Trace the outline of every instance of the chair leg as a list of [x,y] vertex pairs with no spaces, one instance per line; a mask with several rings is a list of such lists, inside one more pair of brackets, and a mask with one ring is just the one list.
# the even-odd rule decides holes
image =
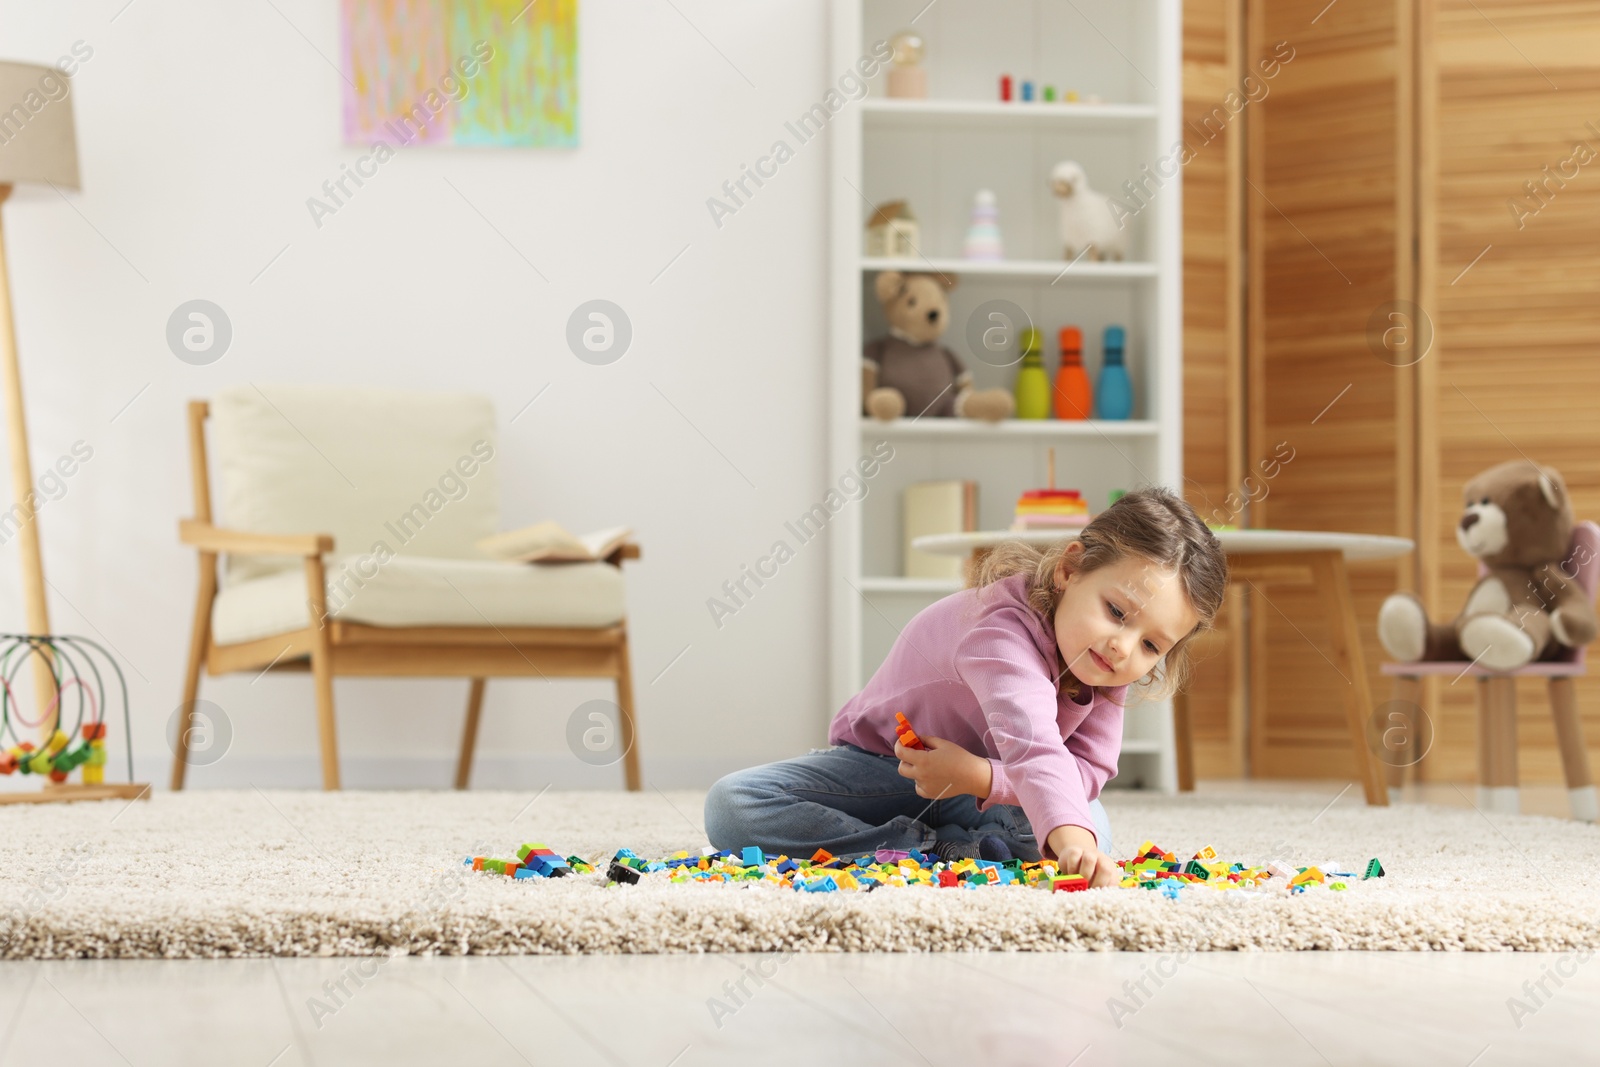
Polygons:
[[313,650],[312,661],[317,709],[323,780],[323,788],[330,791],[341,790],[340,772],[338,758],[331,655],[325,650]]
[[[1418,780],[1417,766],[1419,741],[1414,723],[1403,724],[1399,736],[1393,739],[1396,743],[1392,748],[1388,734],[1383,737],[1388,791],[1392,803],[1397,802],[1404,785]],[[1392,688],[1392,702],[1420,707],[1423,683],[1419,677],[1395,676]]]
[[333,693],[333,664],[327,617],[325,575],[323,563],[320,557],[308,557],[305,562],[312,642],[311,664],[315,688],[324,790],[332,791],[341,789]]
[[476,677],[471,679],[465,722],[456,772],[454,785],[457,790],[464,790],[468,788],[486,682],[486,678]]
[[174,792],[184,788],[188,759],[190,734],[193,727],[193,715],[204,661],[210,642],[211,613],[216,591],[216,557],[214,553],[201,553],[199,579],[181,707],[181,719],[175,740],[170,786]]
[[626,789],[630,791],[642,791],[642,779],[637,741],[634,699],[631,678],[630,656],[625,625],[617,647],[618,671],[616,678],[617,702],[620,713],[621,741],[624,747],[624,768]]
[[1195,788],[1192,724],[1188,694],[1179,692],[1173,696],[1174,733],[1177,785],[1179,792],[1193,792]]
[[1570,677],[1555,677],[1549,681],[1549,696],[1573,819],[1592,822],[1600,820],[1600,800],[1593,780],[1578,713],[1574,680]]
[[1516,678],[1505,675],[1492,675],[1479,678],[1479,807],[1486,811],[1515,814],[1519,809],[1519,793],[1517,785]]

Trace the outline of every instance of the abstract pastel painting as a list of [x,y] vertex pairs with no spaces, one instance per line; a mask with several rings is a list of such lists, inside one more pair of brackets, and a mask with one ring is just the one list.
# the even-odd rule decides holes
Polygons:
[[344,87],[343,133],[346,144],[493,146],[574,147],[578,144],[577,58],[577,0],[341,0]]

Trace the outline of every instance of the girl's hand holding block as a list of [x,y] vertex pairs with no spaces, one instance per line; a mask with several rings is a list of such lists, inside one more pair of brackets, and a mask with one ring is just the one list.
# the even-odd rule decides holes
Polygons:
[[1088,880],[1091,888],[1114,886],[1118,884],[1122,875],[1114,860],[1098,849],[1095,835],[1085,828],[1073,825],[1063,825],[1052,830],[1047,838],[1048,855],[1053,854],[1061,874],[1081,874]]
[[927,748],[918,737],[904,714],[896,711],[895,715],[897,723],[897,736],[901,744],[909,748],[920,750]]
[[939,799],[961,795],[972,795],[982,799],[988,798],[991,782],[991,768],[988,760],[969,752],[952,741],[934,737],[925,737],[920,739],[924,747],[920,749],[910,748],[897,740],[893,753],[901,761],[899,769],[901,776],[914,779],[916,795],[929,799]]

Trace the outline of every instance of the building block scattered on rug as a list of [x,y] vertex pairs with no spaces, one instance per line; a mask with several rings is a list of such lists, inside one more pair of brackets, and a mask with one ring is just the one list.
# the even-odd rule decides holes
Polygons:
[[641,872],[618,861],[613,861],[607,871],[607,877],[608,881],[619,884],[637,884],[642,876]]
[[1374,858],[1369,861],[1362,879],[1364,880],[1372,878],[1385,876],[1385,871],[1378,858]]
[[1316,865],[1303,869],[1290,882],[1291,886],[1307,884],[1311,882],[1324,883],[1325,879],[1322,871]]
[[1041,877],[1034,883],[1037,888],[1044,888],[1054,892],[1058,891],[1071,892],[1086,891],[1089,887],[1089,882],[1080,874],[1057,874]]

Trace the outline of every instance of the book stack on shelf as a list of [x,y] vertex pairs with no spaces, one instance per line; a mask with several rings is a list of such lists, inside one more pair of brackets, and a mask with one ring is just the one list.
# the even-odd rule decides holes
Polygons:
[[914,539],[927,535],[977,530],[977,483],[969,480],[941,480],[909,484],[904,492],[903,546],[904,576],[908,578],[960,580],[962,576],[961,557],[923,552],[913,548]]

